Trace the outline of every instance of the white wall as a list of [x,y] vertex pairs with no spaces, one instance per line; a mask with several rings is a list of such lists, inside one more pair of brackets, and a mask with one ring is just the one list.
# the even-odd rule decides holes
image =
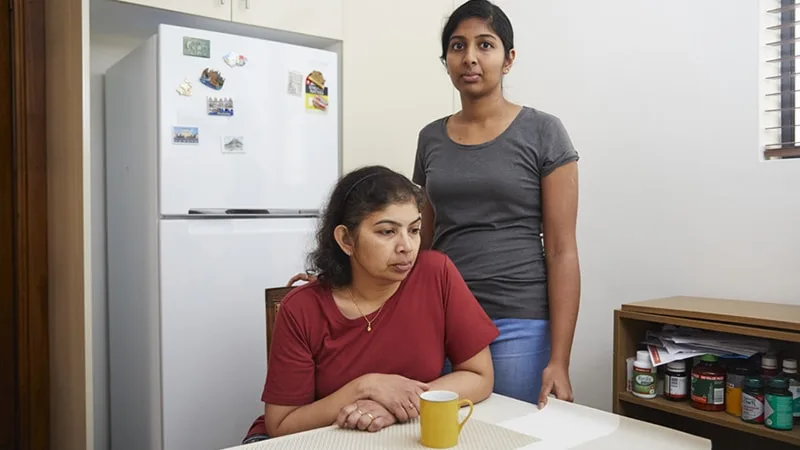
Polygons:
[[518,60],[507,81],[510,98],[561,116],[580,153],[580,203],[578,235],[583,277],[582,303],[572,362],[572,375],[577,402],[606,409],[611,407],[612,310],[622,303],[669,295],[698,295],[800,304],[800,231],[800,161],[761,161],[759,148],[758,65],[759,10],[757,2],[720,0],[618,0],[611,2],[547,0],[498,0],[515,25]]
[[[578,231],[583,281],[582,307],[573,354],[572,375],[578,403],[611,409],[612,310],[624,302],[682,294],[800,303],[800,279],[793,273],[800,264],[800,203],[799,161],[760,161],[758,145],[758,10],[756,2],[627,0],[609,2],[542,0],[498,0],[515,25],[518,60],[505,85],[511,99],[560,115],[580,152],[581,193]],[[380,8],[371,0],[346,0],[343,76],[343,170],[377,162],[411,175],[418,130],[428,122],[459,109],[447,76],[439,62],[439,34],[444,20],[460,0],[415,0],[401,8]],[[103,206],[102,72],[136,45],[139,39],[94,34],[92,42],[92,178],[93,281],[95,292],[105,292],[105,263]],[[98,394],[106,389],[105,348],[105,296],[96,296],[93,322],[95,347],[95,419],[107,420],[107,397]],[[103,448],[102,429],[97,423],[95,430],[97,448]]]
[[343,128],[343,168],[346,172],[367,164],[383,164],[410,177],[412,172],[418,132],[429,122],[454,112],[454,90],[439,57],[441,51],[440,34],[445,21],[453,9],[453,0],[408,0],[397,6],[388,7],[385,2],[370,0],[346,0],[344,17]]

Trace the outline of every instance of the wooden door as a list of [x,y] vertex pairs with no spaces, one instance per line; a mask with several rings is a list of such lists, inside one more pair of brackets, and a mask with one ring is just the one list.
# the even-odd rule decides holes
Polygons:
[[47,262],[47,215],[45,85],[45,47],[44,24],[45,0],[9,0],[1,3],[5,13],[0,15],[0,76],[4,82],[0,87],[0,448],[15,450],[44,450],[49,448],[49,396]]
[[[2,119],[0,123],[0,449],[17,449],[18,440],[16,422],[18,403],[16,375],[18,369],[16,354],[14,271],[13,210],[13,156],[12,121]],[[0,74],[7,80],[12,73],[11,56],[11,23],[9,14],[0,14]],[[7,118],[12,117],[12,92],[6,86],[0,87],[0,117]]]

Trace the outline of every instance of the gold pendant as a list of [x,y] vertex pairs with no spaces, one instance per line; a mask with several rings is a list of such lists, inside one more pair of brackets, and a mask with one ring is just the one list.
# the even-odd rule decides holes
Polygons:
[[371,329],[371,324],[368,324],[367,331],[370,332],[371,332],[372,328]]

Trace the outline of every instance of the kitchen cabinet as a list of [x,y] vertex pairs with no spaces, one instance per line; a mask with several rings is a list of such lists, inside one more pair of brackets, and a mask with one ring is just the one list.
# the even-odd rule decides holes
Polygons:
[[117,1],[173,11],[221,20],[230,21],[261,27],[338,40],[342,40],[344,0],[180,0],[117,0]]
[[338,40],[342,39],[343,29],[343,0],[231,0],[233,2],[232,21],[240,23]]
[[231,21],[232,3],[239,0],[117,0],[124,3],[128,3],[168,10],[189,14],[217,19]]
[[648,331],[659,331],[666,325],[771,340],[777,349],[783,349],[780,355],[795,356],[800,354],[800,305],[679,296],[623,304],[614,314],[613,389],[613,410],[616,414],[650,422],[711,439],[715,448],[767,448],[771,450],[800,449],[800,428],[796,425],[789,431],[774,430],[762,424],[747,423],[729,413],[704,411],[693,407],[689,401],[672,401],[661,396],[651,399],[642,399],[627,391],[627,358],[636,355],[637,350],[644,349],[642,342],[646,340]]

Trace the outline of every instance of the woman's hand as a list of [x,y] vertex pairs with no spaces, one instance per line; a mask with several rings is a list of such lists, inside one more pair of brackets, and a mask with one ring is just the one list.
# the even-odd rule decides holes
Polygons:
[[371,432],[376,432],[397,422],[395,416],[379,403],[373,400],[359,400],[354,403],[344,407],[340,412],[335,424],[341,428],[365,430]]
[[316,280],[318,278],[314,275],[305,273],[298,273],[289,279],[285,287],[292,287],[293,284],[299,281],[303,281],[308,283]]
[[375,374],[370,374],[366,380],[366,391],[369,398],[378,402],[390,412],[398,421],[402,422],[419,417],[419,408],[420,394],[428,390],[429,386],[425,383],[420,382],[397,375]]
[[542,386],[539,398],[539,408],[541,409],[546,405],[548,396],[552,393],[560,400],[571,402],[573,401],[573,395],[569,377],[569,371],[567,366],[551,363],[543,370],[542,377]]

